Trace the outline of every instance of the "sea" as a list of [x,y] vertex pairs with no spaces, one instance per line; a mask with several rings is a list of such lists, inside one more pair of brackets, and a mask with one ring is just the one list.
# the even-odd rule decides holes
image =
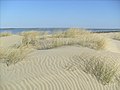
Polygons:
[[[58,31],[65,31],[69,29],[70,28],[0,28],[0,33],[5,32],[9,32],[15,34],[17,34],[24,31],[48,31],[46,32],[50,33]],[[106,29],[100,28],[102,29],[90,28],[86,28],[84,29],[92,32],[104,33],[115,32],[120,32],[120,29]]]

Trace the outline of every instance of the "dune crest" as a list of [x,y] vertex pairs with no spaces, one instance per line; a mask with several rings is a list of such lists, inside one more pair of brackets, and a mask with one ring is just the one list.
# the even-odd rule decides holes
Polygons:
[[[74,61],[73,57],[77,55],[79,55],[86,52],[87,53],[89,52],[87,55],[86,60],[87,58],[88,60],[92,53],[91,52],[95,52],[94,53],[97,51],[87,48],[72,46],[66,46],[68,47],[55,48],[57,49],[42,50],[36,51],[32,53],[25,59],[27,60],[22,61],[8,67],[2,63],[0,63],[0,70],[1,68],[0,75],[1,73],[0,82],[1,80],[0,89],[3,90],[7,90],[5,89],[12,90],[22,90],[20,89],[29,90],[39,89],[44,90],[65,90],[69,89],[74,90],[101,90],[102,87],[103,89],[104,90],[117,90],[118,88],[119,87],[115,84],[105,86],[105,87],[99,83],[96,79],[91,76],[87,74],[81,70],[76,69],[75,71],[68,71],[65,66],[68,65],[69,62]],[[119,57],[119,53],[117,56],[115,53],[110,52],[108,53],[112,53],[108,55],[112,57],[110,58],[116,59],[112,56],[116,55],[116,58]],[[99,53],[96,53],[96,55],[98,54],[99,56]],[[108,54],[107,52],[106,55]]]
[[[61,34],[57,36],[48,35],[44,37],[41,35],[39,38],[37,31],[36,33],[35,31],[33,36],[31,31],[27,37],[25,32],[25,39],[24,36],[16,35],[11,36],[3,37],[0,38],[0,51],[2,51],[3,50],[3,53],[0,52],[0,90],[119,90],[120,86],[120,77],[118,72],[118,70],[116,75],[116,67],[114,63],[120,64],[120,58],[119,47],[120,41],[118,40],[113,40],[107,37],[100,35],[96,33],[90,33],[82,32],[82,36],[80,33],[76,36],[76,32],[78,33],[78,31],[71,30],[70,32],[66,31],[67,37],[65,37],[61,36]],[[11,64],[7,66],[6,63],[3,63],[4,60],[9,61]],[[34,50],[30,53],[26,54],[26,50]],[[80,59],[84,58],[87,64],[84,65],[83,63],[85,63]],[[6,48],[5,49],[9,48],[9,53],[7,53],[7,51],[2,49],[2,48]],[[114,73],[116,78],[117,75],[116,81],[113,84],[114,78]],[[80,64],[82,64],[84,68],[80,68]],[[72,33],[73,33],[73,37],[70,37]],[[111,66],[115,67],[115,70],[113,67],[111,70]],[[100,71],[104,70],[104,72],[103,73]],[[91,67],[91,64],[95,64],[93,65]],[[80,58],[79,60],[78,57],[80,57]],[[25,54],[25,59],[24,57]],[[94,68],[96,67],[97,69]]]

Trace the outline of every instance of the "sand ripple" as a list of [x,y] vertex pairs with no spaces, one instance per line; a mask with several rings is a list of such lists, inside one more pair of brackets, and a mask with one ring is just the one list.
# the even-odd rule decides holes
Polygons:
[[[55,49],[45,50],[40,50],[32,53],[27,59],[16,64],[8,67],[2,63],[0,63],[0,90],[118,90],[118,86],[114,84],[105,86],[97,82],[97,80],[93,77],[91,75],[87,74],[81,70],[75,69],[77,70],[67,70],[66,67],[67,63],[73,60],[72,56],[78,55],[84,51],[85,52],[95,52],[95,51],[91,49],[85,48],[76,47],[72,46],[73,47],[63,47]],[[119,57],[120,54],[114,54]]]

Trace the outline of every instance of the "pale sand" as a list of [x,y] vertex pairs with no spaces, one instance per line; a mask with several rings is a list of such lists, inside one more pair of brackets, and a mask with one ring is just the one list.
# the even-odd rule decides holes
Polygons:
[[17,35],[11,35],[13,36],[1,37],[0,38],[0,47],[9,47],[15,45],[13,44],[18,44],[22,42],[22,37]]
[[[112,84],[104,86],[97,81],[96,78],[95,78],[79,69],[70,68],[68,71],[68,68],[66,66],[73,61],[75,60],[72,58],[83,53],[86,53],[86,60],[94,54],[99,55],[103,55],[113,58],[113,62],[117,62],[120,63],[120,53],[111,52],[105,51],[98,51],[84,47],[76,46],[64,46],[62,47],[52,49],[44,50],[37,50],[29,54],[24,60],[19,62],[14,65],[10,65],[9,67],[4,63],[0,63],[0,90],[119,90],[120,87],[116,84]],[[14,41],[21,40],[19,36],[14,36],[14,40],[11,38],[13,38],[11,35],[10,38],[5,40],[1,39],[1,47],[7,47],[13,45]],[[114,42],[120,49],[120,41],[118,41],[114,40]],[[3,43],[4,40],[4,45]]]

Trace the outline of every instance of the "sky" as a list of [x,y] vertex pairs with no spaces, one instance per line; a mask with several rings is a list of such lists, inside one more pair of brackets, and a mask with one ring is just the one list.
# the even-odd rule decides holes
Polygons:
[[3,28],[13,28],[11,27],[20,28],[62,28],[74,27],[81,28],[120,28],[120,0],[0,0],[0,27]]

